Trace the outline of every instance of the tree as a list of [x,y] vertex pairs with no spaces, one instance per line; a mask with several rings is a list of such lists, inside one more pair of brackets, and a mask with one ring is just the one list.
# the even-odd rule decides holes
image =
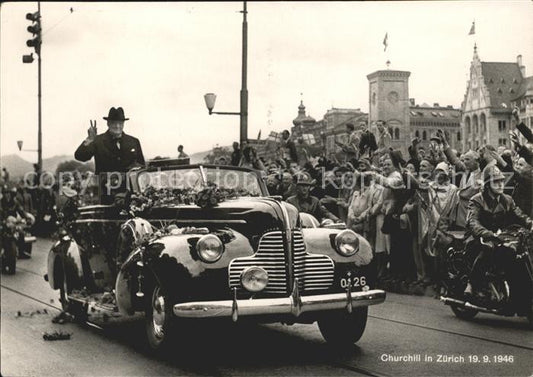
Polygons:
[[81,173],[85,173],[89,171],[93,172],[95,171],[93,162],[84,163],[74,160],[70,160],[59,163],[56,169],[56,175],[60,173],[67,172],[73,172],[77,171]]
[[204,158],[204,162],[208,164],[214,164],[218,162],[218,160],[222,157],[226,158],[227,162],[231,160],[231,152],[228,148],[224,147],[219,147],[217,146],[213,148],[211,152],[207,154]]

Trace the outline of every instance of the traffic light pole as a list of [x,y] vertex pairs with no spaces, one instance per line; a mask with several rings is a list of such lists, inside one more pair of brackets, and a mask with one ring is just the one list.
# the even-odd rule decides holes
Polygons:
[[[41,49],[38,55],[38,168],[39,173],[42,172],[42,121],[41,100],[42,95],[41,90]],[[41,15],[40,6],[40,1],[38,1],[38,9],[39,15]]]

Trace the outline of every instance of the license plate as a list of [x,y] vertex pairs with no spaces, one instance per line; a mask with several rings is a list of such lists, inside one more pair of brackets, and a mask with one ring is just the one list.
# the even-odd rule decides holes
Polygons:
[[367,285],[367,281],[365,276],[358,276],[354,277],[349,277],[341,278],[340,280],[340,284],[341,288],[345,289],[349,287],[351,284],[352,288],[360,287],[363,287]]

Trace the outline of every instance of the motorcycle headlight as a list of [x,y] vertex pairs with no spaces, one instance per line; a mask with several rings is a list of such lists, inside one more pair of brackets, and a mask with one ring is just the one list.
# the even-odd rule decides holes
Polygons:
[[217,261],[221,258],[223,251],[224,247],[222,241],[218,237],[214,235],[209,234],[200,238],[197,244],[197,251],[199,256],[201,260],[207,263],[213,263]]
[[335,240],[335,244],[337,252],[341,255],[347,257],[354,255],[359,249],[359,239],[356,234],[356,233],[349,229],[341,231],[336,237]]
[[252,292],[258,292],[263,290],[267,285],[269,280],[267,271],[262,268],[256,266],[252,266],[245,269],[241,274],[241,284],[247,291]]

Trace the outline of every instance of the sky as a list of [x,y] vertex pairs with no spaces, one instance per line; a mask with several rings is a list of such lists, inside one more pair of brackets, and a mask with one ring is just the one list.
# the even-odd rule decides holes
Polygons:
[[[176,146],[182,143],[188,153],[208,150],[216,145],[228,145],[239,139],[239,116],[208,115],[202,95],[209,92],[217,93],[216,111],[238,112],[241,82],[242,2],[89,2],[41,2],[43,33],[42,58],[42,108],[43,158],[65,154],[71,155],[86,136],[91,120],[96,120],[99,134],[107,129],[104,118],[112,106],[123,106],[127,118],[125,132],[139,138],[146,158],[177,155]],[[518,1],[314,2],[248,2],[248,44],[249,138],[255,138],[260,130],[264,139],[270,131],[289,130],[302,98],[308,114],[318,120],[331,108],[358,108],[368,112],[368,73],[387,68],[386,61],[391,60],[390,69],[410,71],[409,96],[420,103],[460,106],[465,94],[474,42],[482,61],[514,62],[521,53],[528,77],[533,73],[533,0]],[[18,152],[17,140],[24,140],[24,149],[37,149],[37,62],[22,64],[22,54],[29,54],[26,13],[37,11],[37,2],[2,2],[0,13],[0,155],[17,154],[29,161],[36,160],[36,152]],[[388,33],[388,48],[384,51],[383,38]],[[468,36],[473,20],[476,32]]]

